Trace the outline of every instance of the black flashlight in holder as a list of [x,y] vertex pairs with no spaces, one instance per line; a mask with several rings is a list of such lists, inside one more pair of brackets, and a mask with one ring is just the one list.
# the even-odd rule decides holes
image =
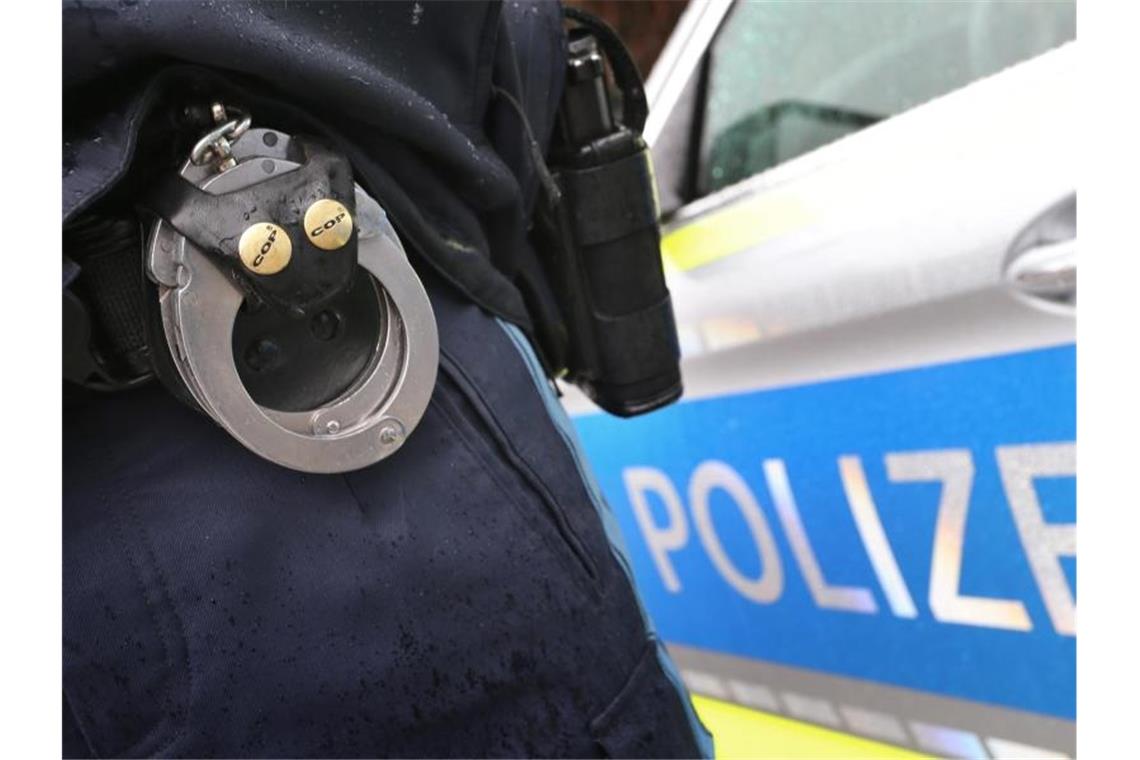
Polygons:
[[[682,394],[676,326],[661,259],[657,196],[649,151],[640,133],[647,110],[640,77],[614,32],[592,18],[590,26],[579,26],[569,31],[566,81],[549,164],[561,198],[538,211],[539,228],[551,255],[542,256],[566,329],[565,376],[602,408],[618,416],[631,416],[655,410],[677,399]],[[609,55],[616,83],[622,94],[620,116],[616,115],[606,85],[604,52]],[[573,19],[586,23],[586,19],[567,13]]]

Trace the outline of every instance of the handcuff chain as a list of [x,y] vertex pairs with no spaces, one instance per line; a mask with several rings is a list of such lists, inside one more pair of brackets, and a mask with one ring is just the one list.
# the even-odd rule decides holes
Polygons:
[[251,117],[249,113],[240,109],[225,106],[219,103],[213,103],[210,108],[217,125],[196,142],[190,154],[190,160],[193,165],[203,166],[215,161],[216,171],[222,171],[233,167],[236,163],[232,156],[231,145],[247,131],[251,124]]

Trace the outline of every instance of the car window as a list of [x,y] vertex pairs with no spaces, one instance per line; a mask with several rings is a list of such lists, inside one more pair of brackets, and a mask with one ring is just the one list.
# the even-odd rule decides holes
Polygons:
[[739,2],[724,23],[711,48],[695,191],[703,196],[1071,40],[1075,35],[1075,4],[1071,1],[951,2],[947,1],[827,2],[785,0],[780,2]]

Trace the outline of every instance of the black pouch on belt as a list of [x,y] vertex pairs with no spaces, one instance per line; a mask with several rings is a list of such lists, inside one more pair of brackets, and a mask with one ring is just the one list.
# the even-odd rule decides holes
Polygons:
[[[537,208],[535,232],[544,265],[565,324],[568,341],[564,352],[546,352],[563,357],[566,378],[579,386],[600,408],[623,417],[649,412],[677,400],[682,391],[675,320],[661,262],[657,199],[650,155],[641,133],[648,108],[638,72],[618,37],[598,19],[570,8],[566,16],[582,24],[569,32],[567,78],[549,163],[558,197],[548,197]],[[615,116],[606,87],[604,51],[622,95],[620,119]]]

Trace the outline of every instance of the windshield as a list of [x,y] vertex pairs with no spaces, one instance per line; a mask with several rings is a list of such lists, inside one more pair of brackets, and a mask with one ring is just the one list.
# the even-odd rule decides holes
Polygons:
[[1075,37],[1075,4],[1071,2],[936,2],[891,0],[886,2],[738,2],[711,47],[703,128],[701,132],[698,195],[705,195],[1064,43]]

